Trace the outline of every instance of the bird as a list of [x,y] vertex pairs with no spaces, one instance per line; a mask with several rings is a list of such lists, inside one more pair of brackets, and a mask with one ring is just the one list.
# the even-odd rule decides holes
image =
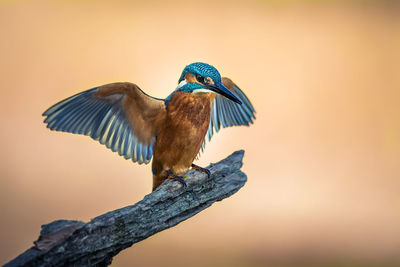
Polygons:
[[209,142],[214,134],[222,128],[242,125],[249,126],[255,119],[255,109],[246,95],[232,80],[226,77],[222,77],[216,68],[206,63],[197,62],[188,65],[184,68],[174,91],[164,99],[153,97],[147,94],[135,84],[130,82],[116,82],[103,85],[78,93],[55,104],[49,108],[42,114],[45,118],[44,122],[50,130],[60,131],[89,136],[125,158],[141,164],[148,164],[152,159],[153,191],[168,178],[179,181],[182,185],[186,187],[185,174],[190,168],[206,173],[210,177],[210,171],[192,163],[205,148],[206,136]]

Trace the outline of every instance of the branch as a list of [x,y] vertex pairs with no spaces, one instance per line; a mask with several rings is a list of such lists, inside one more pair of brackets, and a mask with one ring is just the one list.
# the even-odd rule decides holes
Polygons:
[[235,152],[224,160],[206,167],[212,172],[209,180],[206,174],[193,170],[187,172],[187,188],[183,188],[179,182],[169,179],[138,203],[98,216],[87,223],[76,221],[59,220],[43,226],[39,239],[35,241],[35,245],[5,265],[5,267],[24,266],[107,266],[112,263],[112,258],[122,250],[159,232],[174,226],[191,217],[210,206],[214,203],[230,196],[239,190],[245,183],[247,179],[245,174],[240,171],[244,150]]

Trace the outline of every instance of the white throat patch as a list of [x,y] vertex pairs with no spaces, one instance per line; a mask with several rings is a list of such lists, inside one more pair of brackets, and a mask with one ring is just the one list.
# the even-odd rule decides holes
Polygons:
[[214,93],[213,91],[205,88],[200,88],[202,89],[197,89],[193,90],[193,93],[211,93],[209,92]]
[[[199,89],[192,90],[194,91],[191,93],[214,93],[213,91],[205,88],[201,88]],[[182,80],[178,85],[176,89],[176,90],[181,88],[182,87],[188,83],[184,80]]]
[[184,80],[183,80],[178,84],[177,89],[178,89],[182,87],[186,84],[188,83]]

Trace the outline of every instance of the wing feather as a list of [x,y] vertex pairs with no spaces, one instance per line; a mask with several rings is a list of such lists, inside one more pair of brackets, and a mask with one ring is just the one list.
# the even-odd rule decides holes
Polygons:
[[[253,121],[255,118],[255,111],[250,101],[240,88],[235,84],[228,78],[224,77],[222,80],[223,84],[242,101],[241,105],[234,102],[222,96],[217,95],[213,101],[209,126],[207,133],[208,142],[210,141],[214,133],[218,132],[222,128],[234,126],[245,125],[247,126],[253,123]],[[202,145],[202,150],[204,149],[206,140]]]
[[90,136],[92,139],[96,140],[121,156],[139,163],[149,163],[152,157],[158,126],[165,115],[165,105],[163,100],[152,97],[146,94],[138,87],[134,84],[130,83],[113,83],[94,88],[77,94],[57,103],[45,111],[42,115],[46,117],[44,121],[51,130],[61,131]]

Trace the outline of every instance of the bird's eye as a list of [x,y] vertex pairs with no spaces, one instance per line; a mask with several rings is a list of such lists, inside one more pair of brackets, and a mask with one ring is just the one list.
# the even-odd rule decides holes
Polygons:
[[201,82],[199,83],[204,83],[205,79],[203,76],[197,75],[196,79],[197,77],[197,81]]

